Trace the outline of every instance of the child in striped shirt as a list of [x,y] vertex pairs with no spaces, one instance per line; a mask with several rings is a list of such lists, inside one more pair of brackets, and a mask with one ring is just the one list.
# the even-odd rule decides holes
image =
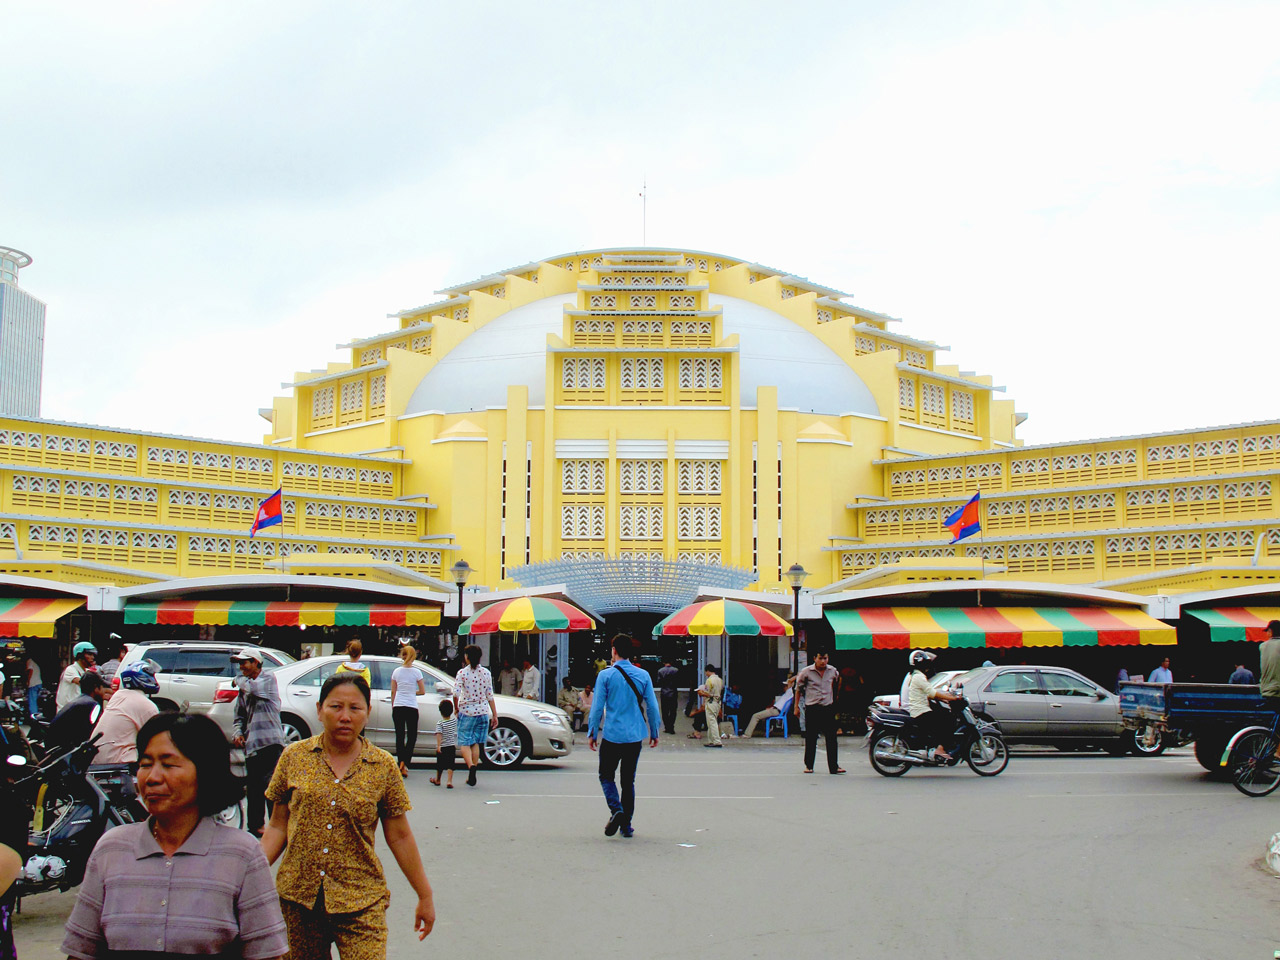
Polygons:
[[451,790],[457,744],[457,717],[453,716],[453,703],[445,698],[439,705],[441,719],[436,726],[436,776],[429,781],[434,785],[440,785],[443,775],[447,771],[446,787]]

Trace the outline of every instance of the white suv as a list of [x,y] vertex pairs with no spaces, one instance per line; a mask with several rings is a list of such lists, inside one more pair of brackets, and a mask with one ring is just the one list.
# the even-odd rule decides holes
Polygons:
[[[145,658],[157,662],[159,690],[152,699],[161,710],[184,709],[191,713],[208,713],[214,700],[214,693],[220,683],[237,675],[240,668],[229,659],[246,644],[204,641],[147,641],[131,645],[120,666]],[[260,647],[266,659],[262,667],[269,672],[297,659],[276,649]]]

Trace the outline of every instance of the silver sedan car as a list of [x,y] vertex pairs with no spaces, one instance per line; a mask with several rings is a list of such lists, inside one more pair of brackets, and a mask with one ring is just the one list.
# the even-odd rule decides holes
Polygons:
[[1125,730],[1121,721],[1118,697],[1079,674],[1064,667],[1020,665],[981,667],[950,679],[947,685],[953,691],[961,690],[971,703],[982,702],[984,713],[997,722],[1006,740],[1012,743],[1044,743],[1068,749],[1092,746],[1118,754],[1134,749],[1132,732]]
[[[568,756],[574,747],[569,717],[561,709],[545,703],[509,696],[495,695],[499,724],[490,734],[483,751],[485,761],[491,766],[505,768],[517,766],[527,759],[547,759]],[[300,660],[271,671],[280,688],[282,723],[291,742],[320,733],[316,707],[322,685],[347,658],[337,655]],[[390,688],[392,671],[401,665],[399,658],[365,655],[361,661],[370,667],[372,682],[372,704],[365,734],[378,747],[394,753],[395,739]],[[419,732],[414,757],[432,757],[435,753],[435,728],[440,719],[439,702],[452,696],[453,677],[434,667],[417,660],[413,665],[422,673],[426,692],[417,698],[419,714]],[[232,680],[219,687],[209,714],[231,736],[236,693]]]

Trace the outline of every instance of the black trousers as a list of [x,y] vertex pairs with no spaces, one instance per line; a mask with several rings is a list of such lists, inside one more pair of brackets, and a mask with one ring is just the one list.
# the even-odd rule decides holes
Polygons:
[[665,731],[669,734],[675,733],[674,726],[678,708],[678,694],[669,695],[663,694],[660,699],[660,705],[663,724]]
[[634,783],[638,760],[645,741],[629,743],[617,743],[602,739],[599,744],[599,777],[607,800],[612,801],[618,788],[614,780],[621,765],[620,803],[625,817],[625,823],[630,825],[635,808],[635,794]]
[[813,769],[816,756],[817,739],[820,734],[824,737],[829,771],[833,773],[838,769],[838,742],[836,736],[836,726],[834,705],[815,704],[805,706],[805,717],[806,721],[805,738],[804,765],[806,769]]
[[398,761],[408,766],[412,759],[418,735],[419,714],[416,707],[400,706],[393,706],[392,713],[396,742],[396,756]]
[[271,813],[271,804],[265,800],[265,791],[270,782],[283,749],[283,745],[267,746],[245,757],[247,786],[248,830],[256,834],[264,828],[266,816]]

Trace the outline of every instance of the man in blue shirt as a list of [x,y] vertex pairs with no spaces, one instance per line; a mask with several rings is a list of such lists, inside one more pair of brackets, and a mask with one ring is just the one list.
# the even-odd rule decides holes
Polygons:
[[[635,803],[634,779],[640,753],[647,733],[650,748],[657,747],[659,734],[659,707],[648,672],[630,663],[634,642],[630,636],[619,634],[612,640],[612,666],[598,673],[588,724],[588,746],[594,752],[599,744],[599,779],[611,814],[604,831],[606,836],[613,836],[621,829],[623,838],[633,837],[632,819]],[[621,793],[614,779],[621,765]]]
[[1165,657],[1162,661],[1160,666],[1154,669],[1148,679],[1148,682],[1168,684],[1173,682],[1173,676],[1170,669],[1170,658]]

